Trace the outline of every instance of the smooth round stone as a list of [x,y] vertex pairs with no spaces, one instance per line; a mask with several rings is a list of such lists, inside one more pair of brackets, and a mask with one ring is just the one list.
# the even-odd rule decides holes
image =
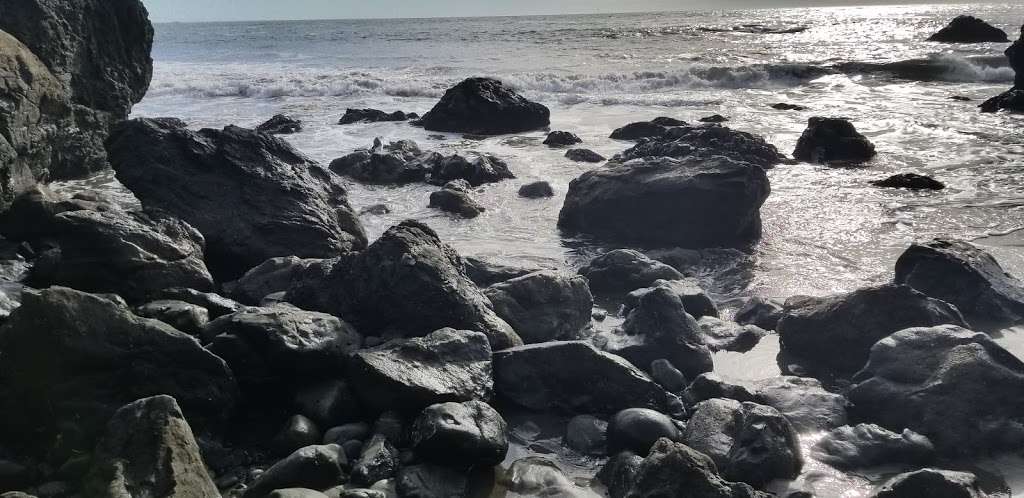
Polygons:
[[654,410],[639,408],[630,408],[619,412],[610,420],[607,434],[609,455],[624,451],[631,451],[642,456],[646,456],[656,441],[661,438],[668,438],[673,441],[680,441],[683,436],[670,417]]

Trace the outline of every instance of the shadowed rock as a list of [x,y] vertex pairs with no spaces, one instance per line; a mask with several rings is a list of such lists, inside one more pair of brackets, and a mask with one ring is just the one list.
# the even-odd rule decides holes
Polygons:
[[256,127],[256,131],[271,134],[293,134],[302,131],[302,121],[283,114],[278,114]]
[[928,41],[948,43],[982,43],[987,42],[1004,43],[1009,41],[1007,33],[978,18],[967,15],[958,15],[948,25],[929,37]]
[[484,135],[495,135],[520,132],[544,127],[549,124],[550,111],[545,106],[528,100],[497,80],[486,78],[469,78],[448,90],[434,108],[423,116],[422,123],[425,129],[432,131],[457,132]]
[[793,155],[796,160],[822,164],[837,162],[862,163],[874,158],[877,154],[874,145],[863,135],[859,133],[847,118],[838,118],[811,117],[808,122],[808,126],[799,139]]

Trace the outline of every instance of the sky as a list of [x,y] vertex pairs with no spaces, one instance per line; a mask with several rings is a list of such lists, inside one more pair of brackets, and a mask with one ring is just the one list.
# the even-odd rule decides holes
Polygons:
[[964,3],[964,0],[929,0],[917,2],[901,2],[897,0],[143,0],[154,22],[179,22],[266,20],[375,18],[422,17],[453,17],[587,13],[609,13],[647,11],[670,11],[698,9],[743,8],[910,3]]

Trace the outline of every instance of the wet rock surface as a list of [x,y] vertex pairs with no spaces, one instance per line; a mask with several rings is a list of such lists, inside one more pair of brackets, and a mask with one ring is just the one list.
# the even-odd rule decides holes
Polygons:
[[423,128],[432,131],[457,132],[484,135],[495,135],[525,131],[546,127],[549,123],[550,111],[544,106],[526,99],[498,80],[486,78],[469,78],[448,90],[439,102],[422,119]]
[[277,114],[268,120],[262,123],[255,128],[258,132],[273,134],[292,134],[302,131],[302,121],[283,114]]
[[896,188],[912,190],[941,190],[945,189],[945,184],[928,176],[911,173],[904,173],[891,176],[882,180],[872,181],[871,184],[875,186],[887,188]]
[[657,282],[661,280],[668,281],[680,280],[685,277],[671,266],[652,259],[637,251],[626,249],[617,249],[604,254],[594,259],[587,265],[580,269],[579,273],[588,279],[591,289],[597,292],[627,292],[643,288],[651,288]]
[[848,162],[857,163],[868,161],[876,156],[875,146],[863,135],[859,133],[848,119],[844,118],[811,117],[808,122],[808,126],[798,141],[793,157],[798,160],[814,163]]
[[816,459],[838,468],[866,468],[880,465],[900,463],[915,465],[931,463],[935,456],[935,449],[930,440],[926,437],[909,430],[904,430],[900,433],[893,432],[873,424],[860,424],[853,427],[844,425],[829,432],[813,447],[812,451]]
[[573,276],[549,270],[532,273],[496,284],[483,291],[493,305],[496,313],[509,324],[526,343],[537,343],[563,339],[576,339],[580,332],[590,324],[593,301],[586,279],[580,276]]

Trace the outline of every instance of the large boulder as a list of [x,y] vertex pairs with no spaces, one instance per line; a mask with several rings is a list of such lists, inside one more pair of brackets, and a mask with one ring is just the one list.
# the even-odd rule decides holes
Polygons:
[[982,489],[976,475],[968,472],[951,471],[929,468],[916,471],[900,474],[893,477],[881,485],[870,498],[985,498],[989,496]]
[[319,259],[305,259],[292,256],[272,258],[251,269],[236,281],[227,283],[223,287],[227,294],[242,303],[254,306],[260,304],[265,297],[273,293],[285,292],[294,285],[303,280],[309,275],[316,275],[325,273],[325,260]]
[[711,399],[698,404],[687,425],[683,440],[688,446],[709,456],[718,467],[723,477],[760,487],[775,479],[792,479],[799,475],[803,461],[796,431],[788,420],[774,408],[749,402],[742,403],[727,399]]
[[88,496],[118,498],[133,496],[146,496],[172,498],[215,497],[220,495],[206,469],[192,431],[173,397],[161,395],[136,401],[126,405],[116,411],[107,426],[107,432],[100,441],[92,458],[92,467],[85,484]]
[[604,166],[588,172],[571,182],[558,222],[560,228],[609,240],[695,248],[746,245],[759,239],[761,232],[760,208],[770,193],[770,185],[764,169],[756,165],[717,156],[706,159],[690,157],[680,160],[663,157],[651,157],[622,162],[610,162]]
[[965,455],[992,451],[1018,449],[1024,440],[1024,362],[1001,347],[986,335],[954,326],[912,328],[900,331],[878,342],[872,349],[868,363],[853,379],[857,383],[848,394],[858,414],[867,420],[893,430],[909,429],[930,438],[940,452],[949,455]]
[[136,317],[124,305],[107,298],[60,287],[54,287],[35,293],[24,293],[22,306],[13,313],[0,331],[0,348],[5,358],[0,367],[0,385],[5,386],[0,401],[6,418],[2,428],[5,443],[22,446],[32,452],[66,456],[74,451],[91,451],[96,437],[116,410],[125,404],[146,397],[162,394],[173,396],[180,404],[191,425],[199,430],[216,428],[231,412],[238,396],[234,378],[224,361],[202,348],[196,340],[159,321]]
[[486,289],[485,294],[493,304],[496,313],[513,327],[526,343],[546,342],[558,339],[575,339],[579,332],[590,324],[593,305],[593,299],[585,277],[567,275],[551,270],[545,270],[498,283]]
[[863,366],[873,344],[893,333],[906,328],[949,324],[966,326],[958,310],[950,304],[927,296],[905,285],[886,284],[857,290],[849,293],[816,298],[792,298],[786,302],[786,311],[777,328],[784,351],[798,357],[804,367],[841,373],[854,373]]
[[816,443],[812,450],[815,459],[841,469],[867,468],[889,464],[903,464],[918,465],[930,463],[935,455],[935,447],[928,438],[907,429],[900,433],[892,432],[874,424],[860,424],[854,427],[844,426],[832,430]]
[[0,93],[6,103],[0,123],[0,161],[3,181],[0,185],[0,207],[5,207],[15,195],[38,180],[80,176],[108,167],[103,142],[110,124],[127,117],[133,105],[141,100],[148,88],[152,73],[151,49],[154,34],[146,10],[140,0],[12,0],[0,6],[0,70],[5,84]]
[[356,394],[369,409],[378,413],[389,410],[416,411],[433,404],[452,401],[489,400],[493,392],[491,349],[484,335],[477,332],[442,329],[422,338],[394,341],[355,353],[349,363],[349,378]]
[[212,272],[222,279],[236,278],[251,268],[273,257],[330,258],[347,251],[366,247],[366,237],[356,215],[348,204],[345,190],[331,173],[297,151],[286,142],[276,137],[233,126],[221,130],[205,129],[193,132],[174,120],[135,119],[118,125],[111,133],[107,148],[118,179],[137,196],[145,207],[162,209],[184,220],[201,232],[207,241],[207,262]]
[[967,15],[958,15],[948,25],[929,37],[928,41],[948,43],[982,43],[987,42],[1004,43],[1009,41],[1007,33],[978,18]]
[[658,441],[637,470],[629,490],[625,495],[626,498],[649,498],[666,497],[689,498],[769,498],[775,495],[757,491],[747,484],[728,481],[720,475],[716,466],[711,458],[681,443],[676,443],[666,438]]
[[964,241],[951,239],[936,239],[925,243],[913,244],[901,255],[896,264],[895,279],[897,283],[908,285],[928,296],[945,301],[956,306],[971,324],[983,328],[1001,328],[1024,322],[1024,283],[1007,273],[990,254],[974,245]]
[[597,292],[623,293],[643,288],[650,288],[660,281],[682,280],[684,276],[674,268],[659,261],[650,258],[638,251],[627,249],[619,249],[610,251],[595,258],[579,270],[579,274],[587,278],[590,288]]
[[509,435],[506,423],[499,413],[487,404],[480,401],[469,401],[461,403],[450,402],[429,406],[419,415],[413,424],[411,432],[411,441],[418,457],[430,462],[464,468],[476,466],[493,467],[504,460],[509,448]]
[[656,442],[662,438],[667,438],[673,441],[682,441],[683,434],[672,419],[666,415],[657,411],[645,408],[630,408],[619,412],[610,419],[607,428],[607,448],[610,454],[615,454],[625,451],[633,452],[639,455],[647,455]]
[[643,407],[663,410],[666,403],[666,392],[642,372],[620,357],[599,351],[586,342],[554,342],[513,348],[494,352],[494,371],[495,389],[499,397],[515,404],[534,411],[556,410],[571,413],[615,413],[626,408]]
[[35,286],[63,285],[90,292],[107,292],[119,294],[129,300],[138,302],[165,288],[172,287],[188,287],[209,291],[214,284],[203,260],[204,239],[195,229],[180,220],[158,211],[146,213],[122,211],[100,202],[64,198],[38,184],[18,197],[4,216],[2,231],[9,239],[29,241],[40,253],[30,275],[30,283]]
[[511,327],[494,313],[482,291],[467,277],[463,260],[454,249],[442,242],[434,231],[420,222],[406,221],[389,229],[363,253],[340,259],[328,275],[295,286],[288,292],[288,300],[302,307],[326,312],[346,319],[362,331],[378,331],[381,335],[422,336],[441,328],[449,327],[484,332],[495,350],[523,344]]
[[615,159],[621,162],[633,159],[649,157],[671,157],[677,159],[683,159],[689,157],[705,159],[716,156],[723,156],[736,161],[758,165],[765,169],[769,169],[784,161],[785,157],[772,145],[765,141],[763,137],[717,125],[702,125],[698,126],[680,126],[671,128],[651,139],[641,141],[635,146],[617,155]]
[[877,155],[874,145],[863,135],[859,133],[851,122],[845,118],[811,117],[808,122],[808,126],[799,139],[793,155],[796,160],[823,164],[837,162],[860,163],[870,160]]
[[497,80],[486,78],[469,78],[448,90],[434,108],[423,116],[422,121],[424,128],[431,131],[456,132],[485,135],[494,135],[521,132],[549,126],[550,111],[545,106],[528,100]]

